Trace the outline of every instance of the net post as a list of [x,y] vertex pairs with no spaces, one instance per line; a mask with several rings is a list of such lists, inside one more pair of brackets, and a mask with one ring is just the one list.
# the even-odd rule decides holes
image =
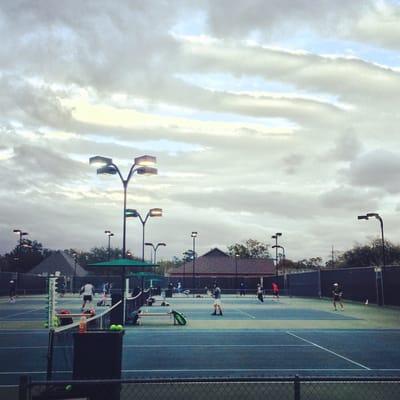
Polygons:
[[53,328],[52,327],[49,331],[49,338],[47,356],[47,363],[46,380],[48,380],[48,381],[52,379],[53,361],[54,347],[54,338],[55,332]]
[[31,381],[30,377],[27,375],[21,375],[19,379],[18,399],[19,400],[29,400],[30,397],[29,394],[30,381]]
[[300,377],[297,375],[295,375],[294,380],[294,400],[299,400],[301,399],[300,392]]

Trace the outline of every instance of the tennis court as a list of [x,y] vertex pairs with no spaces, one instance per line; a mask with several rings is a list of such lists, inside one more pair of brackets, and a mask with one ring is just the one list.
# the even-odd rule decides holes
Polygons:
[[[171,308],[184,313],[188,321],[186,326],[175,326],[169,318],[149,317],[144,319],[142,325],[126,326],[123,353],[123,378],[263,377],[300,375],[305,376],[396,376],[400,371],[400,349],[399,310],[352,303],[345,304],[345,311],[334,311],[329,301],[282,297],[279,302],[267,297],[263,304],[253,296],[240,297],[230,295],[222,297],[224,316],[212,316],[212,299],[208,297],[199,298],[182,296],[168,299]],[[46,359],[48,339],[48,331],[43,327],[45,298],[36,297],[18,299],[17,304],[9,304],[3,299],[0,304],[0,358],[7,361],[0,364],[0,386],[17,385],[20,374],[30,374],[34,380],[44,380],[46,376]],[[79,311],[80,303],[79,297],[70,295],[60,300],[60,307]],[[66,367],[55,369],[54,378],[66,377],[72,372]],[[166,312],[168,308],[157,306],[159,299],[154,306],[148,308],[153,312]]]

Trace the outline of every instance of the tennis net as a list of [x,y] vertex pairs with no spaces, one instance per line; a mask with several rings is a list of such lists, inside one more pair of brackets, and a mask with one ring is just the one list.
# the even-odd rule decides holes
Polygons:
[[[58,379],[72,379],[73,359],[73,334],[79,331],[79,327],[80,321],[68,325],[49,330],[49,336],[47,358],[47,380]],[[86,319],[87,330],[108,330],[111,324],[112,316],[114,310],[121,305],[121,300],[111,307],[99,314]]]
[[141,307],[145,304],[146,304],[147,300],[151,295],[151,291],[149,290],[143,290],[135,296],[134,297],[126,298],[125,307],[125,321],[128,323],[133,323],[134,320],[135,322],[135,315]]

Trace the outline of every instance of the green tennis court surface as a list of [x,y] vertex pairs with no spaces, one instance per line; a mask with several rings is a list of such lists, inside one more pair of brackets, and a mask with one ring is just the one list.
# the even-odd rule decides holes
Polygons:
[[[238,297],[232,295],[222,297],[224,316],[212,316],[212,299],[207,297],[197,298],[181,296],[168,299],[171,308],[184,313],[188,320],[187,326],[174,326],[170,318],[145,317],[141,326],[127,326],[124,341],[123,364],[123,378],[205,377],[250,377],[307,375],[318,376],[397,376],[400,371],[400,349],[399,310],[352,303],[345,304],[345,311],[334,311],[329,301],[292,298],[283,298],[278,302],[268,298],[261,304],[254,296]],[[30,374],[34,380],[45,379],[48,332],[43,327],[45,297],[19,298],[15,304],[8,304],[4,298],[0,303],[0,358],[5,361],[0,364],[0,385],[16,385],[20,374]],[[75,312],[80,309],[80,299],[76,296],[68,296],[60,300],[59,306]],[[70,369],[56,369],[54,379],[69,376]],[[147,307],[153,312],[166,312],[170,308],[157,306]]]

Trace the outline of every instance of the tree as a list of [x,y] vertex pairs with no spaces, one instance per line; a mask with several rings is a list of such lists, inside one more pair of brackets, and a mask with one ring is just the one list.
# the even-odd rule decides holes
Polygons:
[[233,258],[237,253],[240,258],[255,258],[259,259],[264,258],[269,258],[270,254],[268,250],[268,244],[261,243],[259,240],[249,239],[242,243],[236,243],[232,245],[228,246],[228,252]]
[[21,245],[18,243],[14,249],[10,253],[6,253],[4,257],[6,259],[1,263],[4,267],[3,271],[5,270],[10,271],[27,273],[37,265],[49,255],[51,254],[51,250],[44,248],[42,244],[36,241],[32,241],[28,239],[24,239]]
[[183,254],[183,262],[187,262],[191,261],[195,256],[197,259],[197,254],[190,249],[187,249]]
[[[351,249],[346,251],[338,258],[337,267],[341,268],[362,267],[382,265],[382,243],[381,239],[377,238],[372,240],[366,245],[357,244]],[[385,253],[386,265],[400,265],[400,246],[385,240]]]

